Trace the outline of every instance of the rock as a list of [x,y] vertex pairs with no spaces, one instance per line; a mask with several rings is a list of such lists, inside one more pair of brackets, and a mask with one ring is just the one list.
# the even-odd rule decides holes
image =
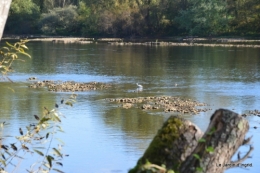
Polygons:
[[133,107],[132,106],[132,104],[130,103],[125,103],[121,106],[126,109]]
[[152,106],[148,104],[144,104],[144,106],[143,104],[141,108],[144,109],[151,109],[152,107]]

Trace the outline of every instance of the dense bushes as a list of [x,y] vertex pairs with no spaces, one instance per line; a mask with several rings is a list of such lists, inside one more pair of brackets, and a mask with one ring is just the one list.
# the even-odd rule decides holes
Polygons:
[[20,34],[25,33],[41,33],[49,35],[67,35],[90,36],[132,37],[133,36],[164,36],[187,35],[197,35],[201,36],[216,35],[260,35],[260,0],[228,0],[224,1],[212,0],[137,0],[59,0],[13,0],[5,32],[6,33]]
[[69,5],[69,6],[62,8],[59,7],[49,11],[49,13],[44,13],[43,12],[42,17],[39,23],[40,30],[44,33],[50,35],[75,35],[76,32],[78,27],[78,23],[77,19],[78,15],[76,9],[77,11],[77,7],[75,6]]
[[30,0],[13,0],[9,11],[9,15],[7,21],[5,29],[5,33],[10,34],[14,34],[12,33],[19,34],[33,34],[38,32],[38,28],[37,28],[39,17],[40,19],[40,10],[38,6]]

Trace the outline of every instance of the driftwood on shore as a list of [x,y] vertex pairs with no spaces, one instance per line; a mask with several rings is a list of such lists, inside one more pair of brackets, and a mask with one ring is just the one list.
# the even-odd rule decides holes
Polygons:
[[208,173],[220,173],[229,168],[243,166],[242,162],[249,156],[253,149],[251,145],[248,152],[243,157],[238,154],[238,159],[235,161],[231,161],[232,156],[235,154],[239,147],[249,143],[251,138],[245,139],[245,135],[249,129],[249,125],[247,120],[241,116],[229,110],[223,109],[219,109],[211,116],[210,123],[205,133],[204,133],[194,124],[187,120],[172,115],[164,124],[152,141],[142,157],[138,161],[136,167],[129,171],[130,173],[151,172],[156,172],[165,173],[170,170],[173,170],[174,172],[187,173],[203,172]]

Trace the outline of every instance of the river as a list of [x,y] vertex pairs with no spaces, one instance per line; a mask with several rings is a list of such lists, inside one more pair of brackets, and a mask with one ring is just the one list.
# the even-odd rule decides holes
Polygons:
[[[137,161],[142,155],[152,139],[165,120],[174,113],[165,113],[161,111],[146,111],[136,108],[124,109],[117,104],[108,102],[105,98],[160,96],[176,96],[193,99],[208,104],[212,110],[196,115],[183,115],[188,119],[197,124],[202,130],[206,130],[210,117],[216,109],[225,108],[241,114],[260,108],[260,49],[255,48],[229,47],[208,47],[196,46],[190,47],[158,46],[121,46],[105,44],[69,44],[45,42],[29,42],[27,45],[32,58],[23,57],[26,62],[15,62],[14,67],[15,71],[8,77],[15,82],[1,81],[0,88],[0,108],[1,120],[9,123],[4,130],[4,134],[19,136],[19,128],[35,122],[33,115],[42,113],[44,106],[51,108],[63,98],[67,97],[72,93],[58,92],[50,92],[45,88],[36,89],[28,88],[30,83],[27,79],[33,76],[40,80],[54,80],[84,82],[89,82],[93,81],[109,83],[114,86],[109,89],[82,92],[78,93],[77,101],[72,108],[60,107],[59,111],[67,118],[62,118],[62,127],[65,132],[57,134],[57,138],[61,139],[64,143],[63,152],[70,155],[63,160],[63,167],[57,167],[68,173],[72,172],[79,173],[123,173],[134,167]],[[260,149],[258,145],[260,141],[260,120],[258,116],[247,116],[250,126],[247,137],[253,135],[252,142],[255,149],[252,154],[252,158],[247,159],[244,163],[252,163],[252,167],[246,168],[236,168],[227,170],[228,173],[239,172],[257,172],[260,168]],[[21,173],[30,166],[30,153],[19,167]],[[143,85],[143,92],[136,92],[136,83]],[[242,156],[248,150],[249,146],[241,147]]]

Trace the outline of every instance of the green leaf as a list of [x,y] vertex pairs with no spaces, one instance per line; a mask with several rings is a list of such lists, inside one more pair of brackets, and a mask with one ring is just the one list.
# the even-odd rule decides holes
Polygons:
[[206,151],[209,152],[214,152],[214,148],[212,146],[208,146],[210,147],[207,147]]
[[202,138],[197,142],[205,142],[207,141],[203,138]]
[[58,156],[62,157],[62,155],[59,150],[58,150],[55,148],[53,148],[53,149]]
[[51,156],[50,155],[46,156],[46,158],[48,162],[51,169],[52,166],[52,160],[53,160],[55,159]]
[[6,168],[6,162],[4,160],[0,159],[0,161]]
[[34,149],[35,152],[42,156],[44,156],[44,155],[41,151],[37,150]]
[[6,42],[7,45],[13,48],[16,48],[8,42]]
[[18,52],[29,57],[30,59],[31,57],[28,53],[22,52]]
[[70,102],[68,101],[64,104],[71,106],[72,108],[73,104]]
[[214,127],[210,130],[211,131],[206,134],[211,135],[216,131],[216,128]]
[[60,118],[58,116],[54,116],[57,121],[60,122],[61,122]]
[[26,49],[28,49],[28,47],[26,45],[22,44],[20,46]]
[[201,172],[203,171],[203,168],[199,167],[196,167],[196,171]]
[[66,173],[58,169],[54,168],[55,169],[51,169],[53,170],[60,173]]
[[193,154],[193,155],[196,159],[201,160],[200,156],[197,154]]
[[49,118],[44,117],[40,120],[39,124],[42,124],[47,121],[51,119]]
[[24,49],[22,48],[20,48],[18,49],[19,53],[24,53]]
[[15,54],[11,54],[11,56],[13,59],[17,59],[19,57]]
[[7,49],[5,50],[9,51],[11,50],[7,47],[3,47],[0,49]]

